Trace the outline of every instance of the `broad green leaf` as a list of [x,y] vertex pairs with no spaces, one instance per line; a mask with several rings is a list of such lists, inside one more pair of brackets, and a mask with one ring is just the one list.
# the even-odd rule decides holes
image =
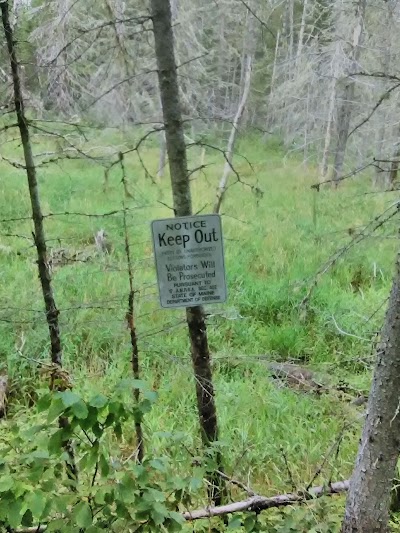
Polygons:
[[11,503],[8,508],[8,519],[9,525],[13,528],[17,528],[21,523],[22,518],[21,516],[22,502],[17,500]]
[[4,476],[0,477],[0,493],[2,492],[6,492],[14,487],[14,482],[13,478],[9,475],[2,475]]
[[46,530],[46,533],[49,532],[63,531],[63,528],[65,528],[65,519],[55,519],[50,522]]
[[46,497],[42,492],[36,491],[28,495],[25,500],[29,510],[32,512],[33,517],[39,520],[42,515],[46,505]]
[[235,516],[229,521],[229,523],[227,529],[228,530],[232,530],[239,529],[242,525],[241,519],[239,517]]
[[93,407],[100,409],[106,406],[108,402],[108,398],[100,393],[89,400],[88,404]]
[[81,399],[79,395],[69,390],[65,390],[67,391],[60,392],[59,395],[62,401],[65,408],[71,407],[73,405],[81,401]]
[[88,415],[88,409],[85,403],[81,400],[79,402],[75,403],[71,406],[71,409],[75,417],[79,418],[80,419],[85,419]]
[[104,533],[104,528],[97,526],[93,525],[86,529],[85,533]]
[[164,525],[165,529],[169,533],[174,533],[182,531],[182,523],[170,518],[166,519],[163,525]]
[[166,499],[164,493],[158,490],[151,488],[149,488],[143,492],[142,497],[144,500],[149,501],[160,502],[164,502]]
[[159,503],[155,502],[150,512],[152,519],[156,525],[161,525],[169,515],[168,509],[163,505]]
[[251,533],[256,525],[257,519],[256,515],[250,515],[244,520],[243,525],[246,532],[247,533]]
[[59,429],[51,436],[48,442],[48,449],[49,453],[53,455],[57,455],[61,453],[63,440],[63,430]]
[[47,418],[47,423],[49,424],[55,421],[64,410],[65,409],[62,400],[58,397],[54,399],[49,408]]
[[78,503],[74,509],[73,513],[73,517],[78,527],[83,528],[88,528],[92,523],[92,513],[88,502],[82,502]]
[[158,397],[158,393],[156,391],[150,390],[148,390],[144,392],[143,396],[153,404],[154,403],[155,403]]
[[51,404],[53,397],[52,393],[48,393],[39,398],[39,399],[36,404],[37,409],[39,413],[43,412],[48,410]]

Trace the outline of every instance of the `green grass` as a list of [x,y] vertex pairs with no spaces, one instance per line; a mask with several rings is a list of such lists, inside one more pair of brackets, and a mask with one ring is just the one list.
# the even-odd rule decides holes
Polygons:
[[[294,360],[309,365],[333,385],[341,380],[361,391],[369,390],[372,337],[381,325],[390,284],[396,245],[394,223],[349,251],[320,280],[312,295],[306,319],[298,307],[319,268],[334,252],[352,239],[349,233],[368,222],[395,200],[394,193],[365,195],[371,182],[365,174],[335,192],[327,188],[316,194],[309,186],[317,180],[317,169],[304,166],[295,158],[284,161],[281,151],[254,138],[242,139],[237,148],[252,164],[253,170],[244,159],[236,156],[235,165],[244,182],[258,186],[264,193],[260,199],[247,186],[237,183],[229,189],[222,209],[229,297],[226,305],[209,308],[208,334],[212,354],[218,413],[227,472],[239,479],[249,480],[256,491],[268,495],[307,485],[342,430],[344,422],[355,421],[351,430],[346,431],[337,456],[335,451],[322,470],[322,479],[347,477],[351,472],[359,437],[359,412],[343,402],[333,393],[318,395],[296,391],[273,383],[263,361],[253,356],[266,355],[272,360]],[[150,220],[171,216],[171,198],[168,175],[155,185],[145,174],[138,158],[133,154],[125,161],[132,199],[127,199],[129,236],[134,258],[135,310],[143,378],[159,392],[159,400],[145,422],[146,448],[157,454],[168,454],[174,459],[177,470],[184,471],[200,447],[191,363],[183,310],[161,310],[158,300],[150,237]],[[128,287],[122,218],[121,213],[106,217],[52,216],[44,219],[49,247],[93,257],[93,233],[105,227],[115,247],[111,256],[54,268],[54,291],[60,314],[65,365],[71,374],[76,388],[85,394],[98,390],[108,391],[118,380],[130,374],[130,344],[125,322]],[[37,363],[48,361],[48,340],[29,221],[1,222],[0,243],[10,251],[0,250],[0,370],[11,375],[13,393],[9,416],[28,418],[37,385],[46,383]],[[68,161],[38,170],[43,212],[105,213],[122,209],[123,191],[118,166],[110,173],[107,191],[103,192],[103,168],[91,162]],[[0,207],[2,220],[29,216],[29,201],[25,174],[1,162]],[[194,210],[210,211],[224,161],[218,153],[207,150],[205,172],[194,174],[192,184]],[[91,133],[91,145],[113,144],[118,151],[125,141],[106,131]],[[140,153],[151,173],[155,173],[158,157],[156,146],[150,144]],[[1,153],[15,160],[22,156],[14,145]],[[191,169],[199,165],[199,149],[189,151]],[[182,435],[174,444],[160,433],[169,431]],[[41,140],[35,151],[49,150],[49,143]],[[336,325],[353,336],[341,334]]]

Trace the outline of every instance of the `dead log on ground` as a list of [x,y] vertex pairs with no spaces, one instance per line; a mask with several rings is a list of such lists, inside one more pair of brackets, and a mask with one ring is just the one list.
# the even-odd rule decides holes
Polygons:
[[348,491],[350,482],[347,480],[345,481],[333,483],[328,486],[321,486],[312,488],[307,492],[303,492],[291,493],[270,497],[255,496],[243,501],[216,507],[210,507],[194,511],[185,512],[183,516],[187,521],[191,521],[225,515],[233,513],[248,511],[249,512],[259,512],[267,509],[293,505],[294,504],[300,504],[313,499],[320,498],[323,496],[330,496]]

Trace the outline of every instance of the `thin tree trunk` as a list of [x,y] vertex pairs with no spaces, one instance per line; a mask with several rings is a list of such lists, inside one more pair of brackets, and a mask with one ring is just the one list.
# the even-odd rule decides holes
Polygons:
[[[394,188],[394,184],[397,178],[398,170],[399,166],[400,148],[400,139],[398,139],[395,145],[395,148],[392,156],[392,160],[390,169],[388,177],[386,184],[387,188],[391,188],[392,189]],[[400,129],[399,131],[399,136],[400,134]]]
[[400,448],[400,404],[399,400],[400,378],[400,252],[396,262],[396,269],[384,326],[381,336],[381,341],[377,351],[377,359],[368,404],[366,418],[355,467],[350,485],[342,531],[344,533],[385,533],[389,531],[389,511],[391,496],[391,489]]
[[337,88],[338,66],[339,43],[338,40],[335,47],[335,51],[333,59],[333,69],[328,111],[328,116],[322,158],[320,176],[320,183],[324,182],[328,173],[329,156],[331,144],[333,122],[335,113],[336,95]]
[[273,123],[272,102],[274,94],[275,85],[277,74],[277,69],[278,59],[280,40],[280,31],[278,30],[276,37],[275,49],[273,66],[272,70],[270,86],[269,90],[268,103],[267,125],[267,129],[270,128]]
[[304,41],[304,36],[307,17],[308,1],[309,0],[304,0],[302,16],[298,42],[296,57],[296,67],[298,67],[302,52]]
[[222,202],[227,188],[229,175],[232,167],[233,153],[238,127],[244,112],[250,91],[253,59],[255,46],[254,23],[254,17],[248,13],[247,24],[247,29],[244,41],[244,51],[241,69],[241,78],[239,104],[233,121],[231,130],[225,155],[226,160],[224,166],[223,173],[218,186],[216,194],[216,200],[214,206],[214,213],[219,213]]
[[[192,214],[192,204],[182,117],[179,96],[179,90],[175,57],[170,4],[168,0],[151,0],[151,8],[153,24],[160,90],[164,120],[175,216],[187,216]],[[186,314],[191,345],[192,359],[196,384],[197,404],[203,444],[207,447],[218,439],[218,431],[217,416],[211,366],[204,311],[201,306],[186,308]],[[210,476],[210,496],[217,505],[221,502],[224,486],[220,476],[216,473]],[[220,470],[222,461],[219,453],[215,460]]]
[[[34,240],[37,252],[37,260],[39,276],[45,307],[51,347],[51,361],[56,368],[62,366],[62,349],[58,318],[59,314],[55,301],[52,288],[50,271],[48,266],[46,241],[36,171],[32,149],[28,121],[25,114],[24,103],[20,79],[20,70],[15,47],[15,41],[12,28],[10,24],[8,0],[2,0],[0,4],[3,25],[10,62],[13,85],[15,110],[23,149],[34,227]],[[77,480],[78,475],[71,443],[67,440],[62,443],[69,457],[67,464],[67,471],[70,478]],[[68,424],[67,418],[59,418],[59,424],[61,428],[66,428]]]
[[[392,53],[392,44],[393,34],[395,33],[394,20],[394,9],[396,8],[397,0],[390,0],[386,2],[386,9],[385,24],[386,30],[382,40],[382,45],[380,48],[380,56],[382,59],[382,72],[385,74],[389,74],[391,65]],[[386,124],[388,117],[388,111],[383,107],[381,121],[378,129],[377,140],[377,148],[376,155],[377,159],[383,159],[384,153],[384,147],[386,131]],[[383,172],[376,166],[372,184],[375,186],[381,185],[382,188],[386,186],[390,180],[387,172]],[[388,80],[381,80],[382,93],[388,89]]]
[[226,191],[233,158],[233,152],[239,123],[245,107],[249,94],[251,81],[252,59],[252,55],[247,55],[245,61],[246,61],[243,93],[240,100],[239,104],[232,126],[227,148],[225,155],[226,159],[222,176],[218,188],[217,187],[216,200],[214,206],[214,213],[219,213],[222,202]]
[[[128,309],[126,315],[127,323],[130,334],[132,354],[131,360],[133,375],[135,380],[140,380],[140,375],[139,354],[138,341],[135,323],[134,308],[134,301],[135,295],[133,270],[129,240],[126,205],[124,199],[123,206],[123,220],[125,244],[125,251],[127,263],[129,284]],[[144,441],[141,420],[141,416],[137,415],[135,419],[135,428],[137,447],[137,459],[139,463],[143,463],[144,453]],[[127,187],[126,182],[126,175],[123,155],[120,153],[120,163],[122,174],[122,180],[125,191]],[[134,398],[137,406],[139,404],[140,396],[140,389],[134,388]]]
[[[352,78],[346,78],[342,94],[342,100],[339,109],[337,119],[337,139],[333,172],[333,180],[337,188],[342,172],[347,145],[355,93],[355,80]],[[366,0],[358,0],[357,5],[356,22],[353,31],[353,41],[351,46],[349,74],[354,73],[357,69],[359,59],[360,55],[364,32],[364,21],[366,6]]]

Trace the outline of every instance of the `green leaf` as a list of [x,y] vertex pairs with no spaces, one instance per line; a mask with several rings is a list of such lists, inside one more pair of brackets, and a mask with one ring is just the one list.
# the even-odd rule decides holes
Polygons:
[[16,528],[20,526],[22,517],[21,516],[22,502],[17,500],[11,503],[8,508],[8,521],[11,528]]
[[89,412],[87,407],[85,403],[81,399],[79,402],[75,403],[71,406],[71,409],[75,417],[80,419],[84,419],[88,416]]
[[104,454],[103,453],[100,455],[99,462],[100,470],[101,474],[103,477],[107,477],[109,475],[110,469],[109,463],[106,458]]
[[234,530],[239,528],[242,526],[242,522],[240,518],[236,516],[230,520],[228,525],[227,530]]
[[53,397],[52,393],[48,393],[39,398],[37,402],[36,406],[39,413],[43,412],[48,410],[51,404]]
[[86,529],[85,533],[99,533],[104,532],[104,529],[105,528],[93,525]]
[[55,519],[50,522],[46,530],[46,532],[50,532],[61,531],[65,528],[65,519]]
[[153,404],[154,403],[155,403],[158,397],[158,393],[156,391],[150,390],[148,390],[144,392],[143,396]]
[[79,420],[79,424],[82,429],[86,430],[91,429],[97,426],[98,424],[98,419],[99,411],[95,407],[89,406],[88,409],[88,413],[86,417],[84,418]]
[[130,378],[128,378],[120,381],[115,388],[115,393],[131,392],[132,388],[140,390],[145,390],[147,387],[146,383],[142,380],[138,380]]
[[86,502],[79,502],[76,506],[73,512],[73,517],[75,521],[77,526],[81,528],[87,528],[92,525],[92,513],[89,504]]
[[30,493],[26,498],[25,501],[28,508],[32,513],[33,517],[39,520],[42,515],[46,505],[46,497],[42,492],[36,491],[34,493]]
[[88,404],[93,407],[100,409],[106,406],[108,402],[108,398],[100,393],[89,400]]
[[250,515],[244,520],[243,525],[245,529],[246,533],[251,533],[254,529],[255,526],[257,522],[257,517],[252,515]]
[[64,406],[62,400],[58,397],[53,400],[53,401],[50,406],[48,411],[47,422],[49,424],[55,421],[64,410]]
[[161,525],[169,515],[168,509],[162,504],[158,503],[154,503],[153,507],[150,512],[152,519],[156,525]]
[[150,465],[152,469],[157,470],[161,472],[166,472],[167,470],[165,463],[160,459],[158,459],[156,458],[149,461],[149,465]]
[[73,405],[81,401],[81,399],[79,395],[69,390],[65,390],[67,391],[60,392],[59,395],[65,408],[71,407]]
[[2,492],[6,492],[14,487],[14,482],[13,478],[9,475],[5,475],[7,476],[2,476],[0,479],[0,493]]
[[59,429],[51,436],[48,442],[48,450],[50,454],[54,455],[58,455],[60,454],[62,450],[63,436],[63,429]]
[[138,406],[140,411],[142,414],[146,414],[150,412],[152,409],[152,403],[150,400],[146,399],[144,399],[144,400],[140,402]]

